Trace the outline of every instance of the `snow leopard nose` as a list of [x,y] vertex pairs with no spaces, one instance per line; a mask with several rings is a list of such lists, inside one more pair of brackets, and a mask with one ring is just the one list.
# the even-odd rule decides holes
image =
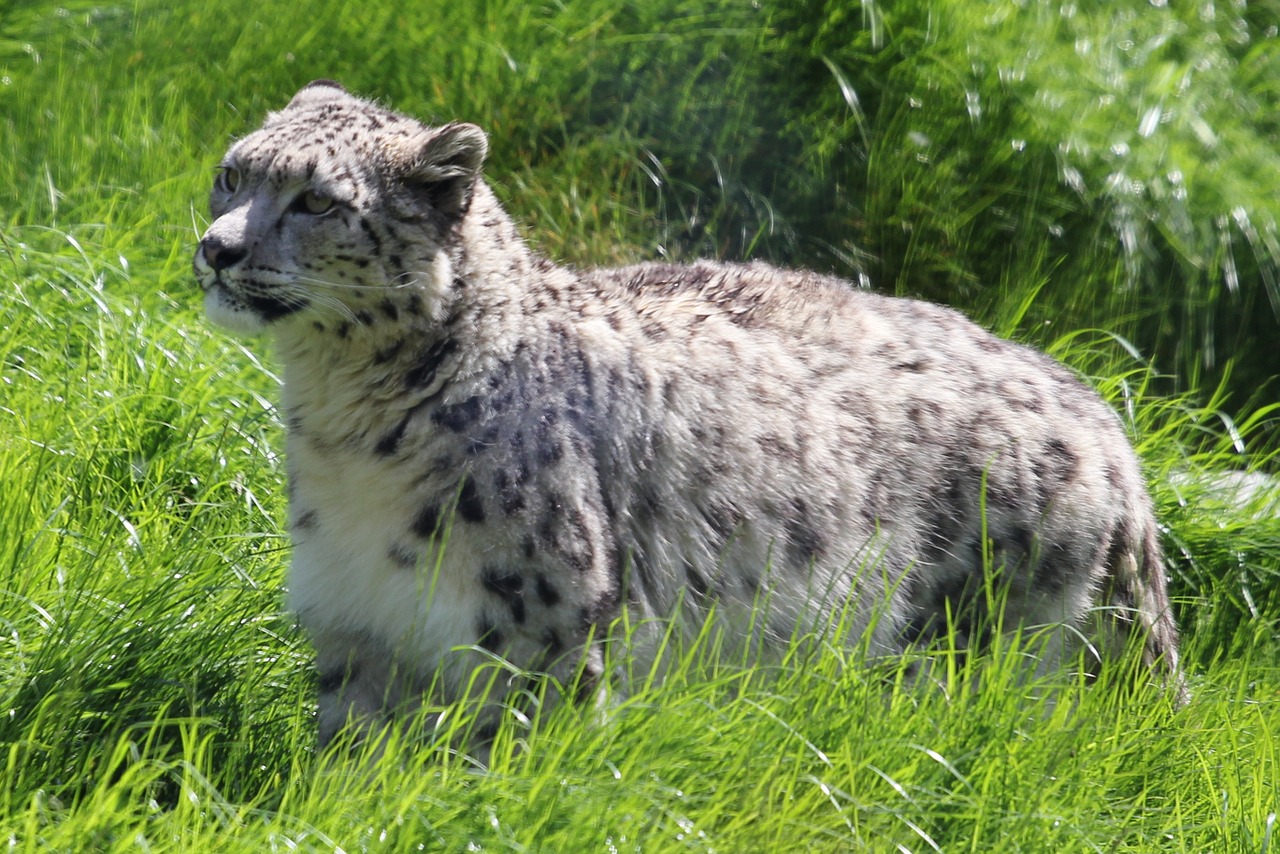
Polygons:
[[229,246],[215,235],[207,235],[201,241],[200,248],[205,260],[214,271],[220,272],[234,265],[245,258],[248,253],[244,246]]

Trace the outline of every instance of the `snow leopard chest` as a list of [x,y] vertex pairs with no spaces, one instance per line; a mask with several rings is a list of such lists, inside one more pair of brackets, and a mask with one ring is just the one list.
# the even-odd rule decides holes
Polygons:
[[[483,589],[480,584],[479,551],[470,531],[453,528],[448,510],[455,486],[361,451],[319,450],[304,438],[289,437],[290,488],[290,531],[294,545],[289,591],[290,607],[309,629],[365,634],[397,647],[408,645],[419,655],[433,660],[455,644],[478,642],[478,625],[473,615],[482,608]],[[449,562],[442,561],[447,540]]]

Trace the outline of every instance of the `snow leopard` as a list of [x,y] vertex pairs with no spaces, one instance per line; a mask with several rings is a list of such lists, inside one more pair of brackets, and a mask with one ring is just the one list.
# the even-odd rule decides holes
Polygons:
[[[896,658],[946,636],[976,647],[991,631],[1048,627],[1041,662],[1052,667],[1071,651],[1134,642],[1151,678],[1181,695],[1178,642],[1152,503],[1122,421],[1091,388],[1043,352],[996,337],[946,306],[877,294],[828,275],[749,262],[644,263],[605,269],[556,264],[530,247],[482,174],[489,137],[472,123],[428,125],[323,80],[311,83],[228,150],[219,165],[193,266],[209,320],[236,333],[269,336],[282,368],[291,557],[287,602],[316,649],[319,742],[344,729],[386,726],[426,704],[467,696],[483,663],[503,662],[511,674],[539,674],[571,702],[595,703],[615,676],[605,652],[623,624],[698,633],[709,623],[732,647],[766,654],[807,633],[837,627],[839,643]],[[636,641],[624,653],[639,673],[651,666],[660,644]],[[523,678],[511,675],[481,690],[496,703]]]

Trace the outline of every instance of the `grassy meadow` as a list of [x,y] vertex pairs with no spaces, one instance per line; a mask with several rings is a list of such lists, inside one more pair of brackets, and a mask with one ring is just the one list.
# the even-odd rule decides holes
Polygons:
[[[0,836],[9,851],[935,851],[1280,852],[1280,403],[1280,2],[928,2],[581,0],[398,3],[304,0],[0,2]],[[280,603],[288,551],[276,366],[265,342],[236,342],[204,323],[190,266],[215,163],[229,141],[319,76],[431,121],[474,120],[492,133],[489,178],[540,250],[566,264],[611,263],[649,258],[752,257],[840,272],[858,285],[953,303],[1001,334],[1044,347],[1088,378],[1122,415],[1140,452],[1158,505],[1194,699],[1177,711],[1154,689],[1129,690],[1107,671],[1091,686],[1061,674],[1028,685],[1016,641],[951,666],[939,691],[905,687],[893,665],[867,666],[856,650],[800,648],[777,667],[724,661],[700,647],[599,717],[581,708],[507,719],[485,772],[451,749],[469,723],[461,709],[430,710],[413,742],[377,761],[315,753],[311,653]]]

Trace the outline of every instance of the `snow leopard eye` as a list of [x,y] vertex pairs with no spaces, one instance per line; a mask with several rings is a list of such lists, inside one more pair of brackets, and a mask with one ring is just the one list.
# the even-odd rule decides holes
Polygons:
[[236,190],[240,182],[240,174],[239,170],[231,166],[219,167],[220,171],[215,183],[217,189],[226,194],[233,194]]
[[300,212],[304,212],[314,215],[322,215],[328,212],[333,208],[334,200],[328,196],[314,190],[309,190],[297,198],[294,203],[294,209]]

